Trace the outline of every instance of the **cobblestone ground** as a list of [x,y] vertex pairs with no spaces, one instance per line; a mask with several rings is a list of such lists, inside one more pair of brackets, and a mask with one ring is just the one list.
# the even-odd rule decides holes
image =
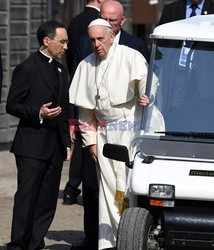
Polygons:
[[[84,238],[83,227],[83,213],[82,200],[80,196],[77,204],[70,206],[62,205],[62,191],[64,187],[68,177],[69,162],[66,162],[63,169],[58,201],[56,214],[53,222],[49,230],[45,239],[46,244],[46,248],[52,250],[69,250],[72,244],[78,244]],[[13,203],[13,196],[15,192],[16,188],[16,168],[13,155],[7,151],[0,151],[0,250],[7,250],[5,245],[10,239],[10,235],[12,215]]]

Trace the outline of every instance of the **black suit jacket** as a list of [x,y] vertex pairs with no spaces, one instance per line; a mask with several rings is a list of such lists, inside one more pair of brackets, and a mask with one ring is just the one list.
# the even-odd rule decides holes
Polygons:
[[[67,151],[66,147],[70,147],[70,139],[68,127],[68,90],[67,73],[63,65],[55,61],[56,65],[56,73],[47,61],[44,60],[44,56],[38,51],[33,54],[23,62],[16,67],[13,73],[11,86],[9,92],[6,105],[6,111],[10,114],[20,119],[12,146],[11,151],[12,152],[17,155],[38,159],[49,159],[52,155],[57,142],[60,146],[63,156],[65,159]],[[40,123],[39,112],[42,105],[49,102],[52,102],[52,107],[61,106],[62,110],[61,114],[55,118],[51,119],[43,119],[43,123]],[[55,79],[53,76],[53,71],[55,74]]]
[[124,45],[125,45],[138,51],[144,56],[147,61],[149,61],[149,54],[148,49],[144,41],[136,36],[130,34],[121,29],[121,33],[119,41],[119,44]]
[[3,76],[3,71],[2,62],[1,53],[1,49],[0,51],[0,104],[1,102],[1,94],[2,90]]
[[[165,6],[163,10],[162,15],[161,17],[158,25],[159,25],[170,22],[179,20],[187,18],[186,17],[186,0],[180,0],[175,2],[174,2]],[[202,15],[207,14],[214,14],[214,0],[205,0],[202,10]]]
[[69,74],[70,74],[73,62],[73,59],[77,45],[81,36],[82,35],[87,33],[87,28],[90,22],[99,17],[99,12],[97,9],[90,7],[85,7],[84,11],[78,15],[73,18],[70,23],[67,29],[68,37],[69,40],[68,49],[66,53],[67,66],[68,68]]

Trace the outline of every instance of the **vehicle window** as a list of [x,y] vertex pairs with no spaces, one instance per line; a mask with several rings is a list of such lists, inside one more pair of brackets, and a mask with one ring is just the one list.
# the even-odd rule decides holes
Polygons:
[[[213,43],[203,42],[195,42],[191,44],[192,48],[184,48],[184,42],[178,41],[173,41],[165,43],[159,41],[157,44],[154,56],[153,64],[151,65],[153,73],[153,79],[147,84],[154,84],[155,78],[158,78],[158,87],[154,96],[154,102],[153,104],[160,113],[164,123],[164,129],[167,131],[182,131],[203,132],[214,133],[214,117],[213,113],[214,107],[214,82],[213,78],[214,68],[214,47]],[[151,120],[147,119],[152,116],[151,112],[145,119],[145,129],[149,131]],[[156,129],[161,130],[163,126],[157,127]],[[151,106],[147,109],[151,111],[151,107]]]

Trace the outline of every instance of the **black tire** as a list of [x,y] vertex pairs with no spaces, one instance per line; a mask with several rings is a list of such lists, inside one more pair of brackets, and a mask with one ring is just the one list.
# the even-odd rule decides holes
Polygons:
[[152,216],[149,211],[143,208],[127,208],[123,213],[121,217],[118,229],[117,242],[117,250],[144,250],[155,249],[153,248],[149,248],[148,245],[148,241],[150,234],[150,233],[154,228],[154,221]]

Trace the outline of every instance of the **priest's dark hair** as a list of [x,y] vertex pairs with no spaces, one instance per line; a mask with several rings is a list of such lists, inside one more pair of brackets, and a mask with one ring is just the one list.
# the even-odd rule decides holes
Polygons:
[[41,24],[38,29],[37,32],[37,38],[40,46],[44,45],[43,44],[43,39],[46,37],[50,37],[48,38],[53,39],[56,35],[56,29],[59,28],[65,28],[66,30],[65,26],[57,21],[51,20],[53,21],[47,21]]

